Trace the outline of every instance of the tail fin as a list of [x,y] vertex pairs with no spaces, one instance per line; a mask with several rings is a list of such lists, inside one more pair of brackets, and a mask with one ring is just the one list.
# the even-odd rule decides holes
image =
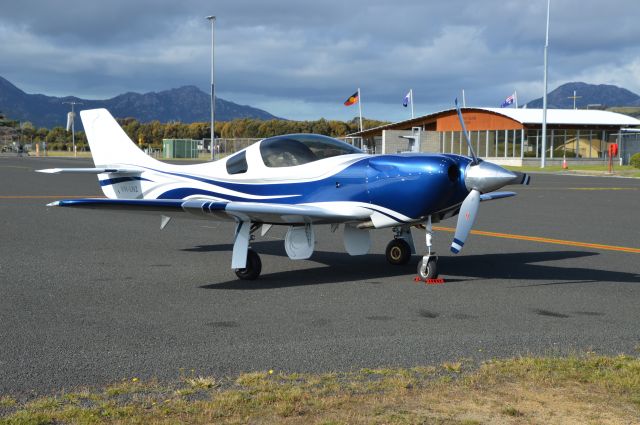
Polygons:
[[95,166],[98,167],[109,167],[118,165],[157,167],[162,163],[148,156],[135,145],[113,117],[106,109],[94,109],[92,110],[82,110],[80,114],[91,151]]

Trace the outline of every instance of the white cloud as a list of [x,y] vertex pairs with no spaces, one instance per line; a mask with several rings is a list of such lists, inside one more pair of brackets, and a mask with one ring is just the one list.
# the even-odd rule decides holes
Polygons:
[[577,81],[582,81],[594,84],[610,84],[620,86],[640,95],[640,58],[636,58],[630,62],[619,64],[612,63],[608,64],[600,64],[591,68],[582,71],[573,78]]

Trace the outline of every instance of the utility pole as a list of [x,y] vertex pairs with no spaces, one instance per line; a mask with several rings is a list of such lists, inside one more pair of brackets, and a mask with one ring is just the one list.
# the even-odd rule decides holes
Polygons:
[[69,129],[69,124],[70,124],[72,132],[72,143],[74,155],[74,157],[77,157],[77,154],[75,140],[75,117],[74,106],[76,105],[80,105],[84,104],[80,102],[70,101],[68,102],[63,102],[63,104],[70,104],[71,106],[71,111],[69,116],[68,114],[67,127],[67,132]]
[[573,91],[573,96],[570,96],[566,98],[573,99],[573,109],[575,110],[577,109],[576,104],[576,100],[577,98],[581,98],[583,96],[576,96],[576,90]]
[[214,64],[214,25],[217,17],[212,15],[205,18],[211,22],[211,161],[215,160],[215,101]]

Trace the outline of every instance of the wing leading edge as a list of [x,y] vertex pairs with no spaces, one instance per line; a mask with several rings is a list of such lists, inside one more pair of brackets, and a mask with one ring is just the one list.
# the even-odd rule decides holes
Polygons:
[[[314,223],[341,223],[345,222],[369,220],[372,214],[372,210],[358,206],[336,205],[332,203],[312,205],[247,202],[231,202],[196,199],[187,200],[181,199],[119,199],[86,198],[80,199],[63,200],[52,202],[48,206],[106,210],[155,214],[188,213],[193,216],[217,220],[227,221],[232,220],[279,224]],[[494,192],[481,195],[481,201],[494,200],[517,195],[513,192]]]
[[196,199],[188,200],[165,200],[84,198],[84,199],[59,200],[46,205],[49,206],[122,211],[170,214],[175,213],[187,213],[204,218],[223,220],[245,221],[280,224],[313,223],[329,223],[344,222],[369,219],[372,211],[362,208],[352,208],[342,209],[311,205],[298,205],[244,202],[225,202]]
[[143,170],[136,168],[118,168],[115,167],[111,168],[56,168],[35,170],[36,172],[50,174],[64,174],[68,173],[73,174],[100,174],[104,173],[115,174],[132,174],[141,173]]

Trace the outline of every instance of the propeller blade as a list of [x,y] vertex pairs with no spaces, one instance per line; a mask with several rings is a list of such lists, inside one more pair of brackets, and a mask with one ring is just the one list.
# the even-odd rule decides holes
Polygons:
[[457,224],[453,241],[451,245],[451,251],[456,254],[460,252],[473,225],[477,214],[480,200],[480,192],[474,188],[467,196],[463,202],[458,217]]
[[511,171],[517,176],[508,184],[514,184],[529,185],[530,183],[530,176],[526,173],[519,172],[515,171]]
[[466,128],[458,102],[457,97],[455,100],[455,104],[457,112],[462,129],[464,135],[468,145],[471,155],[473,159],[472,164],[475,164],[474,165],[479,163],[479,161],[472,146],[470,138]]

